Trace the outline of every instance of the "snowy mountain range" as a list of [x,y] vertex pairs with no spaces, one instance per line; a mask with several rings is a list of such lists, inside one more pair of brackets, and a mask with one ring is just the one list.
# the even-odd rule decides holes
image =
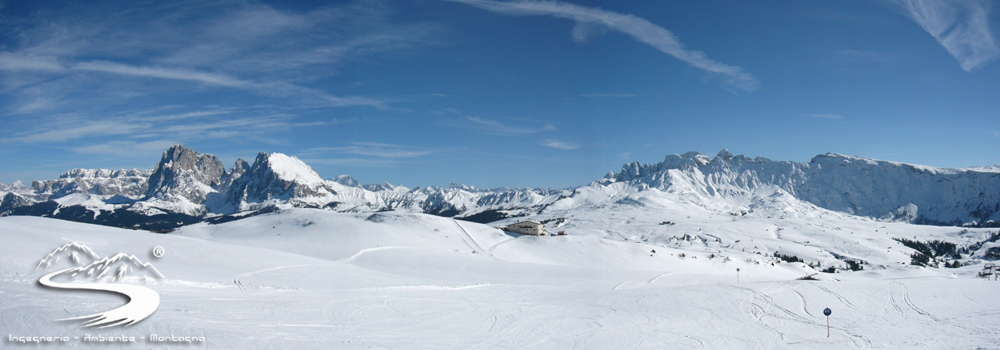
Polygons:
[[654,164],[627,163],[622,169],[588,185],[567,189],[512,188],[481,189],[464,185],[408,188],[389,184],[362,184],[346,174],[327,180],[298,158],[279,153],[260,153],[251,164],[240,158],[227,170],[218,158],[176,145],[166,150],[153,170],[74,169],[53,180],[0,185],[0,215],[46,216],[115,226],[149,229],[169,229],[200,221],[223,222],[283,208],[322,208],[338,212],[373,212],[389,210],[431,214],[487,223],[511,217],[611,205],[648,205],[649,201],[690,205],[722,214],[749,215],[760,212],[798,212],[824,209],[883,220],[923,224],[989,226],[1000,221],[1000,167],[947,169],[891,162],[830,153],[816,156],[808,163],[751,158],[724,150],[713,158],[697,152],[666,156],[662,162]]

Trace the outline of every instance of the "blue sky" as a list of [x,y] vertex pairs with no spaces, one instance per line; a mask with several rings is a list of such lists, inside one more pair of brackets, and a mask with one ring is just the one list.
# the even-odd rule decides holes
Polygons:
[[1000,165],[1000,13],[989,0],[784,1],[424,1],[274,2],[218,1],[164,2],[0,2],[0,182],[54,178],[70,168],[152,168],[166,148],[175,143],[218,156],[229,166],[238,158],[252,160],[259,151],[298,155],[326,178],[348,173],[363,183],[388,182],[414,187],[462,183],[482,187],[566,187],[589,183],[628,162],[656,163],[668,154],[698,151],[711,155],[726,147],[734,153],[800,162],[830,152],[942,167]]

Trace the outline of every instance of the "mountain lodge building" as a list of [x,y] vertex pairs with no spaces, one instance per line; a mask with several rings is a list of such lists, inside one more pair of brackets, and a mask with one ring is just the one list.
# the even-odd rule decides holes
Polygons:
[[516,223],[504,227],[504,230],[526,235],[530,235],[541,236],[547,235],[543,224],[536,221],[529,220]]

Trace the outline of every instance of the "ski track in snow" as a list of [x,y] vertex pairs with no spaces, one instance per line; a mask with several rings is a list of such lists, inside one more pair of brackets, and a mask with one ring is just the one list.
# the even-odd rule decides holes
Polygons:
[[242,293],[245,293],[247,288],[242,282],[242,279],[251,276],[261,273],[275,271],[283,269],[303,267],[313,266],[311,265],[287,265],[285,266],[279,266],[245,273],[238,275],[233,279],[233,283],[239,288]]
[[363,255],[371,252],[383,250],[398,249],[404,249],[407,247],[390,246],[385,247],[376,247],[363,249],[349,257],[338,260],[336,262],[348,263],[352,262]]
[[459,227],[460,236],[470,248],[475,252],[486,252],[456,219],[452,219],[455,225]]
[[901,283],[897,281],[894,281],[889,284],[899,290],[904,303],[912,310],[918,314],[926,317],[930,319],[935,322],[940,322],[941,320],[929,313],[920,308],[913,303],[910,299],[908,290],[906,286]]
[[495,243],[494,243],[487,248],[487,253],[491,256],[493,256],[494,252],[498,247],[515,239],[515,238],[511,237],[507,237],[502,240]]

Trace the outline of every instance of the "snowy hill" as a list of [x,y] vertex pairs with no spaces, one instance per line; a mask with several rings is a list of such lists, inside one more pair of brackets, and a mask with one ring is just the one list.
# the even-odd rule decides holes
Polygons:
[[561,190],[522,188],[480,189],[465,185],[410,188],[388,184],[362,184],[346,174],[327,180],[298,158],[280,153],[259,153],[252,164],[240,159],[227,171],[216,157],[176,145],[165,151],[154,170],[72,170],[56,181],[35,181],[32,187],[1,185],[0,215],[46,216],[125,227],[168,229],[208,219],[226,221],[280,208],[323,208],[339,212],[375,212],[389,210],[462,218],[478,222],[491,222],[511,217],[538,215],[577,209],[586,210],[616,205],[645,206],[643,201],[697,207],[718,214],[761,215],[776,211],[803,214],[824,209],[886,221],[942,225],[992,226],[1000,219],[1000,174],[995,167],[943,169],[834,154],[819,155],[807,163],[751,158],[724,150],[713,158],[696,152],[666,156],[662,162],[654,164],[629,163],[592,184]]
[[[135,348],[180,345],[148,342],[149,334],[205,338],[192,346],[227,348],[367,349],[506,348],[530,349],[621,348],[829,349],[990,348],[1000,339],[995,282],[975,277],[983,265],[978,253],[962,259],[968,266],[952,269],[920,267],[897,263],[916,251],[890,239],[898,236],[948,239],[964,244],[979,241],[993,230],[886,223],[821,209],[798,218],[719,215],[704,207],[666,201],[653,190],[630,193],[624,202],[562,218],[536,217],[569,234],[549,237],[519,236],[485,225],[418,213],[338,213],[320,209],[289,209],[216,225],[199,222],[166,235],[33,217],[0,217],[0,310],[10,335],[56,334],[69,336],[71,345],[81,348],[107,348],[107,343],[72,340],[73,336],[119,334],[138,338]],[[146,251],[155,246],[165,247],[165,255],[155,262],[166,278],[137,282],[159,294],[160,306],[150,317],[126,328],[81,331],[76,324],[52,320],[98,312],[122,305],[120,298],[38,288],[37,260],[53,249],[78,240],[99,251]],[[863,271],[818,272],[825,267],[844,265],[835,255],[847,254],[866,259]],[[777,250],[807,262],[789,262],[761,252]],[[830,338],[822,309],[832,308]]]

